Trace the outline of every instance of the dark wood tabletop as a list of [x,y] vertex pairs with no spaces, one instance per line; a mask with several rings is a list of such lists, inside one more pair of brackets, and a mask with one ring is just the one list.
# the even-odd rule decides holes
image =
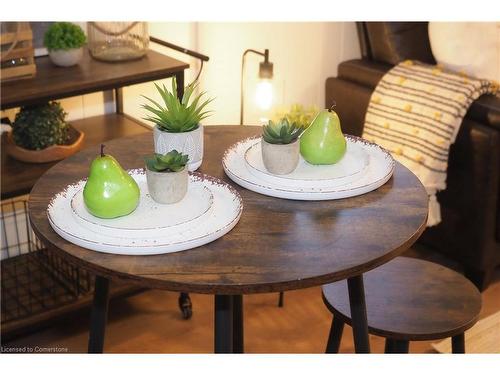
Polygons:
[[86,50],[82,61],[77,65],[70,67],[58,67],[51,63],[48,56],[35,58],[37,73],[34,78],[7,82],[1,82],[1,110],[26,105],[42,103],[51,100],[59,99],[99,91],[107,90],[164,78],[183,71],[189,68],[189,64],[183,62],[153,51],[149,50],[145,57],[137,60],[117,63],[103,62],[93,59]]
[[[106,254],[84,249],[65,241],[52,230],[47,220],[46,211],[50,198],[65,186],[87,176],[90,163],[98,154],[98,147],[86,149],[59,163],[40,178],[31,192],[29,204],[29,216],[35,232],[47,246],[77,264],[107,278],[125,280],[142,286],[177,291],[216,294],[245,294],[291,290],[324,284],[358,275],[387,262],[402,253],[416,241],[425,228],[428,204],[426,191],[415,175],[398,163],[393,176],[385,185],[374,191],[357,197],[330,201],[294,201],[265,196],[244,189],[231,182],[224,174],[221,162],[224,151],[235,142],[260,133],[260,127],[240,126],[207,126],[205,130],[205,150],[203,163],[199,171],[222,179],[232,184],[240,193],[244,202],[243,214],[235,228],[222,238],[198,248],[164,255],[144,256],[126,256]],[[153,151],[152,133],[112,140],[106,144],[106,151],[117,158],[124,168],[143,167],[143,155]]]

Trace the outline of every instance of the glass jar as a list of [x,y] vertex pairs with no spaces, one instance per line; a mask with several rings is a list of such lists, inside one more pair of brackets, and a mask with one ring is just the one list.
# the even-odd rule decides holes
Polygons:
[[140,58],[146,54],[149,43],[148,27],[147,22],[88,22],[88,46],[91,56],[99,60],[113,62],[131,60]]

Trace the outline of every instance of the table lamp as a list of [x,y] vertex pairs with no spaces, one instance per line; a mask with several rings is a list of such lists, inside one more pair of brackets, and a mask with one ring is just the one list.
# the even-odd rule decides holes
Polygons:
[[271,81],[273,77],[273,64],[269,60],[269,50],[266,49],[262,52],[251,49],[247,49],[242,56],[241,83],[240,108],[240,125],[243,125],[244,115],[244,97],[245,93],[244,86],[244,76],[245,58],[248,53],[254,53],[264,57],[264,61],[259,63],[259,80],[256,91],[256,102],[258,107],[263,110],[267,110],[271,107],[273,98],[273,90]]

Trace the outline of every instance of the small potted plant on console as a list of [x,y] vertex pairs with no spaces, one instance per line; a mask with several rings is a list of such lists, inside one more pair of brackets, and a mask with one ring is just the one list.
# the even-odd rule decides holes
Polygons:
[[83,31],[79,26],[69,22],[55,22],[49,27],[44,36],[44,44],[48,51],[50,59],[55,65],[65,67],[76,65],[81,59],[83,55],[83,46],[86,42],[86,37]]
[[149,193],[153,200],[162,204],[170,204],[178,202],[183,199],[187,192],[189,177],[188,170],[186,167],[189,159],[188,155],[180,153],[176,150],[172,150],[166,154],[160,154],[156,153],[145,158],[146,166],[146,176]]
[[282,119],[276,123],[272,121],[263,126],[262,140],[261,145],[263,162],[267,170],[273,174],[282,175],[291,173],[298,166],[300,151],[300,146],[298,138],[304,129],[295,123],[291,123],[285,118]]

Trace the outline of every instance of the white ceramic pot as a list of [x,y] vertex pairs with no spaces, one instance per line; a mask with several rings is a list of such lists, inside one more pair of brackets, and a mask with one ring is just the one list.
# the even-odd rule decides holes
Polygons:
[[262,139],[261,145],[263,162],[266,169],[271,173],[279,175],[289,174],[294,171],[298,164],[300,152],[300,144],[298,140],[296,140],[292,143],[288,144],[271,144]]
[[49,56],[51,60],[55,65],[63,67],[67,67],[75,65],[82,59],[83,55],[83,47],[75,48],[67,50],[53,50],[49,51]]
[[198,128],[192,131],[181,133],[172,133],[160,130],[160,128],[156,125],[153,130],[155,152],[161,154],[165,154],[173,150],[189,155],[188,167],[189,171],[194,171],[199,168],[202,163],[203,155],[203,147],[204,143],[203,136],[203,126],[200,124]]
[[157,202],[163,204],[170,204],[178,202],[183,199],[187,192],[189,178],[188,169],[186,168],[177,172],[161,172],[151,171],[146,167],[146,172],[147,184],[149,193],[152,199]]

